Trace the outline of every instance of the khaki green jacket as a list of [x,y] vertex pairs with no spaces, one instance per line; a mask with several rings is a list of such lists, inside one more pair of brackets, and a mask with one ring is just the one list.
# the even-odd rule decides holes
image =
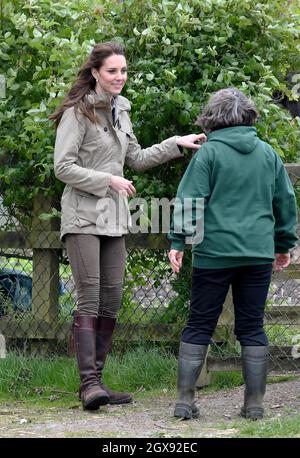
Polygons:
[[[100,122],[95,124],[73,107],[67,109],[64,113],[57,129],[54,157],[54,171],[57,178],[66,184],[61,201],[62,212],[61,225],[61,238],[68,233],[98,234],[112,236],[117,236],[127,233],[130,226],[130,213],[128,207],[127,197],[113,190],[109,184],[112,175],[123,176],[123,169],[125,164],[136,170],[145,170],[182,155],[176,143],[176,136],[167,139],[160,143],[148,148],[142,149],[133,133],[129,115],[130,103],[126,98],[119,96],[115,98],[116,116],[115,127],[112,122],[110,99],[108,94],[98,95],[89,93],[88,99],[93,105]],[[108,108],[96,108],[99,103],[104,104]]]

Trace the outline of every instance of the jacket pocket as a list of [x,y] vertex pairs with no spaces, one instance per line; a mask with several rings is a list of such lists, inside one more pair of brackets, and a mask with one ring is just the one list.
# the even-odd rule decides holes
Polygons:
[[76,191],[77,200],[76,217],[76,225],[80,227],[84,227],[90,225],[95,225],[98,217],[99,211],[97,208],[98,200],[102,200],[97,197],[91,194],[87,193],[83,191]]
[[85,227],[91,225],[95,225],[100,232],[115,233],[126,230],[130,224],[130,215],[127,198],[118,193],[110,191],[105,197],[100,198],[84,192],[76,191],[78,202],[76,213],[76,225],[80,227]]

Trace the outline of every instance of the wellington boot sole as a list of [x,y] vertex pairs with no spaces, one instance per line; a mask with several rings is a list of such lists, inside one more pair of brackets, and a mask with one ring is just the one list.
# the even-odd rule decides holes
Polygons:
[[194,404],[191,405],[183,403],[178,403],[175,405],[174,416],[177,417],[188,420],[189,419],[195,419],[199,417],[200,413],[198,407]]
[[264,413],[264,409],[259,407],[257,407],[245,408],[244,405],[241,409],[240,414],[241,417],[254,421],[263,419]]

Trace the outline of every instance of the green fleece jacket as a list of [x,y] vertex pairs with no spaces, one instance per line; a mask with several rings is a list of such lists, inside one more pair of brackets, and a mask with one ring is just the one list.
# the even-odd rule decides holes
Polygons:
[[[187,235],[191,236],[197,223],[195,205],[196,199],[204,202],[204,223],[203,242],[192,244],[193,258],[193,266],[199,268],[226,268],[238,266],[271,263],[275,257],[275,253],[287,253],[296,243],[297,212],[295,194],[287,173],[280,158],[270,145],[259,139],[255,128],[247,126],[234,126],[213,131],[208,136],[208,140],[193,157],[179,185],[171,229],[168,235],[172,248],[183,252]],[[190,224],[187,225],[183,217],[181,227],[176,218],[182,211],[178,209],[178,202],[183,203],[187,199],[193,201]]]

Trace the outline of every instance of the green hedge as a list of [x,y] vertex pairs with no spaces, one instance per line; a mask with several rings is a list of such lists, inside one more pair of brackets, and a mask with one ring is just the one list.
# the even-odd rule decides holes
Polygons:
[[[299,150],[299,119],[292,120],[286,110],[279,109],[272,101],[273,91],[279,91],[293,97],[285,79],[288,71],[300,72],[299,6],[289,1],[219,0],[184,0],[180,2],[161,0],[90,1],[84,0],[58,2],[47,0],[15,0],[2,3],[0,56],[1,66],[0,73],[6,77],[6,97],[0,100],[0,130],[1,140],[0,165],[0,189],[5,205],[19,211],[19,215],[30,215],[33,196],[41,189],[47,194],[59,194],[63,186],[53,178],[53,154],[54,132],[47,118],[67,91],[79,67],[95,43],[113,39],[121,41],[127,46],[129,66],[129,80],[125,93],[132,102],[132,117],[136,133],[142,145],[148,145],[169,136],[198,130],[193,124],[200,109],[213,91],[228,86],[237,86],[253,97],[257,104],[261,115],[258,125],[260,135],[270,142],[287,161],[295,161]],[[155,170],[136,176],[127,170],[127,176],[133,176],[140,196],[174,196],[177,184],[189,159],[188,155],[185,161],[177,161]]]

